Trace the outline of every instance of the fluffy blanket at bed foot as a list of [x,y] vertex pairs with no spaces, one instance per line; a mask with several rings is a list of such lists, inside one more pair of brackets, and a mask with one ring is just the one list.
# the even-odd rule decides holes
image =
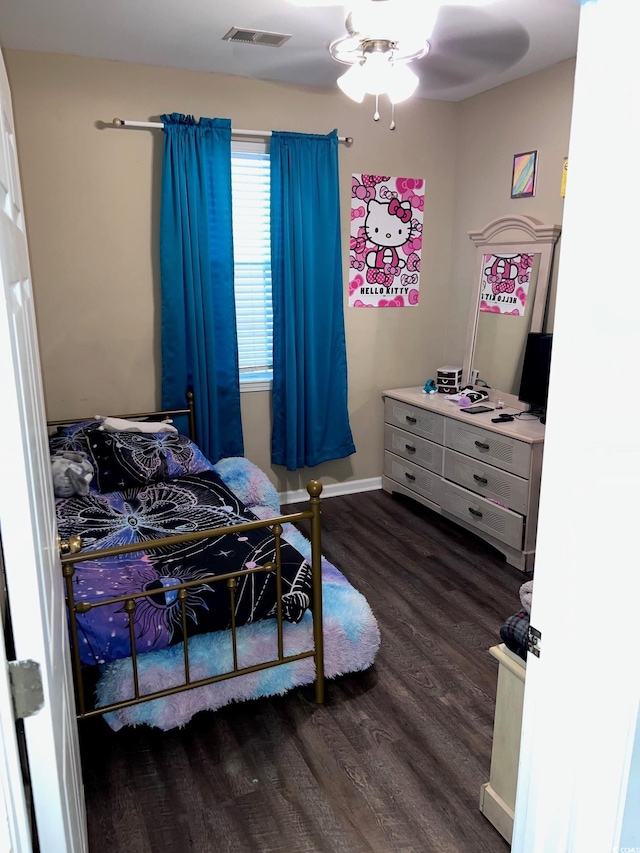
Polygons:
[[[313,657],[301,660],[240,676],[105,714],[105,720],[116,731],[126,725],[149,725],[165,730],[185,725],[193,715],[202,710],[216,710],[232,702],[284,694],[295,687],[311,684],[316,676]],[[373,664],[380,642],[379,628],[369,605],[364,596],[351,585],[340,571],[322,557],[324,659],[325,678],[330,678],[367,669]],[[262,518],[274,517],[280,512],[277,492],[264,473],[246,459],[222,459],[215,467],[221,477],[255,514]],[[233,668],[231,631],[219,631],[192,637],[188,642],[191,679],[195,681],[228,672]],[[138,677],[141,694],[149,693],[184,683],[184,648],[179,644],[160,651],[147,653],[138,657]],[[277,658],[277,631],[275,620],[265,620],[242,626],[237,630],[238,666],[242,668]],[[104,668],[96,689],[99,706],[126,700],[134,696],[131,659],[113,661]],[[313,625],[311,613],[307,612],[299,624],[284,623],[283,630],[285,656],[313,649]],[[293,525],[285,525],[284,537],[309,560],[311,549],[308,541]]]

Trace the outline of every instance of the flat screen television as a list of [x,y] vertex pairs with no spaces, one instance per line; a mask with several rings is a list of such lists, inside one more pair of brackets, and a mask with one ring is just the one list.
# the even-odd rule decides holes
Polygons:
[[527,403],[530,407],[529,411],[544,418],[546,410],[551,359],[552,333],[528,333],[525,350],[521,380],[518,397],[521,402]]

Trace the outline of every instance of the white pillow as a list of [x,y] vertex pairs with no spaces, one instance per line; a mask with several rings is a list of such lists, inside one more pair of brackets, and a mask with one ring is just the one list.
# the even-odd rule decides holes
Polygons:
[[119,418],[105,417],[97,415],[95,419],[102,420],[102,422],[98,429],[110,432],[118,432],[122,431],[129,432],[154,433],[170,432],[175,433],[179,431],[168,421],[157,422],[141,421],[136,421]]

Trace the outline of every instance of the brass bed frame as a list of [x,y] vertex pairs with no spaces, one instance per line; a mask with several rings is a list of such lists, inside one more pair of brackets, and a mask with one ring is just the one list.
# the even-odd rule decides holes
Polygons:
[[[81,536],[72,536],[65,540],[58,540],[63,576],[65,581],[72,662],[78,719],[85,719],[254,672],[268,669],[312,656],[315,663],[315,702],[324,703],[324,664],[322,606],[320,497],[323,485],[313,480],[307,485],[309,510],[273,518],[155,539],[133,544],[83,552]],[[143,591],[114,597],[96,602],[74,601],[74,581],[75,565],[81,562],[111,556],[142,552],[169,545],[210,539],[260,528],[270,528],[275,538],[275,560],[253,568],[220,574],[183,582],[172,587],[178,594],[181,610],[183,641],[184,684],[149,693],[141,693],[138,678],[138,659],[141,653],[136,650],[134,620],[137,600],[148,595]],[[94,608],[121,603],[129,616],[129,629],[134,695],[129,699],[95,708],[87,708],[78,632],[77,616]],[[212,583],[226,583],[230,596],[233,669],[228,672],[202,679],[191,680],[187,628],[186,602],[189,588]],[[294,523],[310,519],[312,587],[313,648],[293,655],[284,655],[281,559],[281,540],[284,523]],[[252,666],[239,667],[235,616],[235,591],[238,579],[259,572],[274,572],[276,577],[276,592],[277,658]],[[188,415],[190,438],[196,440],[193,393],[187,393],[188,408],[123,415],[118,417],[133,419],[164,419],[178,415]],[[51,427],[80,422],[87,417],[47,422]]]

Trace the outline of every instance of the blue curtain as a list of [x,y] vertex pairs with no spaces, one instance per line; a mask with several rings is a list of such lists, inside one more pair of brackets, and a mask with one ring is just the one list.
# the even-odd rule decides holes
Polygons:
[[164,151],[162,181],[160,243],[162,298],[162,408],[184,407],[186,389],[192,388],[195,395],[197,442],[207,457],[214,462],[224,456],[243,455],[233,273],[233,247],[231,181],[231,120],[202,118],[197,123],[193,117],[173,114],[161,116],[164,126]]
[[343,308],[342,265],[339,203],[338,140],[336,131],[325,136],[274,132],[271,139],[271,229],[273,297],[273,411],[272,462],[293,470],[348,456],[355,452],[347,411],[347,371]]

